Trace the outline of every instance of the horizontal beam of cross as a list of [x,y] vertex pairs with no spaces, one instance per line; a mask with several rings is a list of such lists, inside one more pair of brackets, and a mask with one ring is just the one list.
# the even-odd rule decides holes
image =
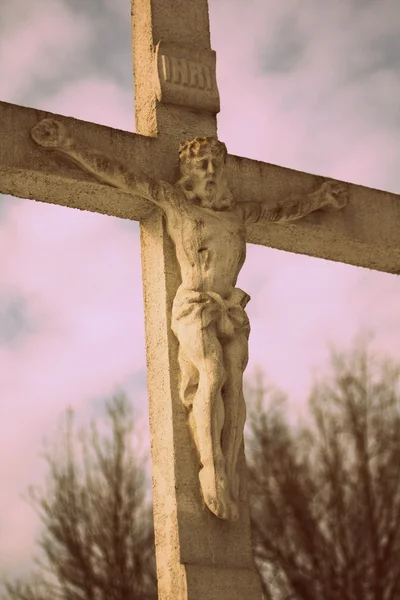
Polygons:
[[[75,139],[84,139],[90,148],[99,150],[124,163],[129,162],[135,169],[142,171],[154,164],[166,165],[165,157],[161,160],[162,148],[155,139],[67,117],[3,102],[0,102],[0,193],[51,203],[133,220],[139,220],[147,216],[153,208],[148,202],[140,198],[135,198],[101,182],[87,174],[78,166],[55,152],[45,151],[37,146],[30,138],[30,130],[43,118],[52,116],[66,125],[68,130]],[[148,160],[151,154],[153,160]]]
[[[133,220],[143,220],[154,209],[148,201],[130,195],[99,182],[66,159],[54,153],[51,158],[30,140],[29,132],[42,118],[51,116],[65,123],[72,136],[89,146],[129,166],[132,171],[154,179],[171,181],[178,155],[171,155],[168,140],[155,139],[71,118],[6,103],[0,101],[0,193],[47,202]],[[386,192],[350,184],[350,201],[346,209],[337,213],[319,211],[296,223],[283,225],[260,223],[248,227],[247,242],[392,273],[400,273],[400,237],[398,228],[400,221],[400,196]],[[227,166],[228,182],[237,201],[269,201],[271,205],[297,190],[312,191],[321,184],[321,177],[257,161],[229,155]]]

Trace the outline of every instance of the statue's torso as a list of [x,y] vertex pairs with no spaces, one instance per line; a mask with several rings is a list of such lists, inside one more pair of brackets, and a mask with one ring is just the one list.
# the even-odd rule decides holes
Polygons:
[[246,255],[245,230],[243,221],[239,213],[234,210],[216,211],[194,204],[185,199],[177,204],[171,202],[170,209],[166,211],[168,232],[174,243],[182,277],[182,286],[188,289],[199,291],[214,291],[227,298],[235,284]]

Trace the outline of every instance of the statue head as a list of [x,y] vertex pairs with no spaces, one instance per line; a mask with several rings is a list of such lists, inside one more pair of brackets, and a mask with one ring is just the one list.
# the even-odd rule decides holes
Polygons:
[[192,140],[184,142],[180,145],[179,154],[181,178],[179,182],[187,198],[193,201],[198,202],[203,206],[217,210],[229,209],[233,204],[233,197],[228,188],[225,171],[227,152],[226,146],[215,137],[198,137]]

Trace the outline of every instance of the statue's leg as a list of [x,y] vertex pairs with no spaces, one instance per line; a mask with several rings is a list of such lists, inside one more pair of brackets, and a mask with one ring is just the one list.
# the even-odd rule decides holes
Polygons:
[[193,402],[198,390],[199,378],[199,374],[198,370],[185,354],[184,348],[180,343],[178,354],[178,360],[180,375],[180,384],[179,388],[180,398],[188,413],[188,418],[191,435],[196,448],[199,454],[199,446],[197,434],[196,423],[193,417]]
[[199,374],[198,370],[192,362],[188,358],[185,353],[185,349],[181,344],[179,345],[178,356],[179,372],[180,376],[179,381],[179,392],[181,400],[187,410],[191,411],[193,404],[193,400],[198,388],[199,378]]
[[197,389],[193,396],[192,405],[189,415],[192,433],[197,447],[201,465],[199,476],[204,501],[210,510],[218,517],[224,519],[232,519],[232,508],[228,482],[225,469],[225,461],[221,447],[221,436],[224,420],[224,407],[221,392],[225,379],[222,348],[216,334],[215,324],[211,324],[206,328],[202,328],[201,319],[181,328],[179,332],[180,353],[198,370],[198,382]]
[[222,448],[226,463],[226,471],[229,481],[231,494],[234,501],[237,502],[239,493],[239,477],[237,471],[237,465],[243,438],[243,433],[246,417],[246,407],[243,392],[243,373],[247,365],[248,359],[248,337],[245,332],[238,332],[235,338],[227,343],[223,346],[226,380],[223,389],[223,397],[225,409],[225,418],[222,436]]

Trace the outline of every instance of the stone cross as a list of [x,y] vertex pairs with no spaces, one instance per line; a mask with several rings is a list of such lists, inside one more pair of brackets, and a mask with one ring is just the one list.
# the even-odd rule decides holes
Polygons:
[[245,309],[250,296],[235,286],[248,242],[394,273],[400,273],[400,201],[396,195],[350,185],[227,154],[226,147],[216,139],[216,116],[220,107],[215,71],[215,54],[210,47],[207,0],[132,0],[133,48],[135,75],[136,134],[0,102],[0,193],[38,200],[140,221],[141,236],[153,480],[154,515],[159,595],[161,600],[235,600],[261,597],[261,589],[252,558],[242,434],[245,416],[242,377],[247,361],[247,342],[250,329]]

